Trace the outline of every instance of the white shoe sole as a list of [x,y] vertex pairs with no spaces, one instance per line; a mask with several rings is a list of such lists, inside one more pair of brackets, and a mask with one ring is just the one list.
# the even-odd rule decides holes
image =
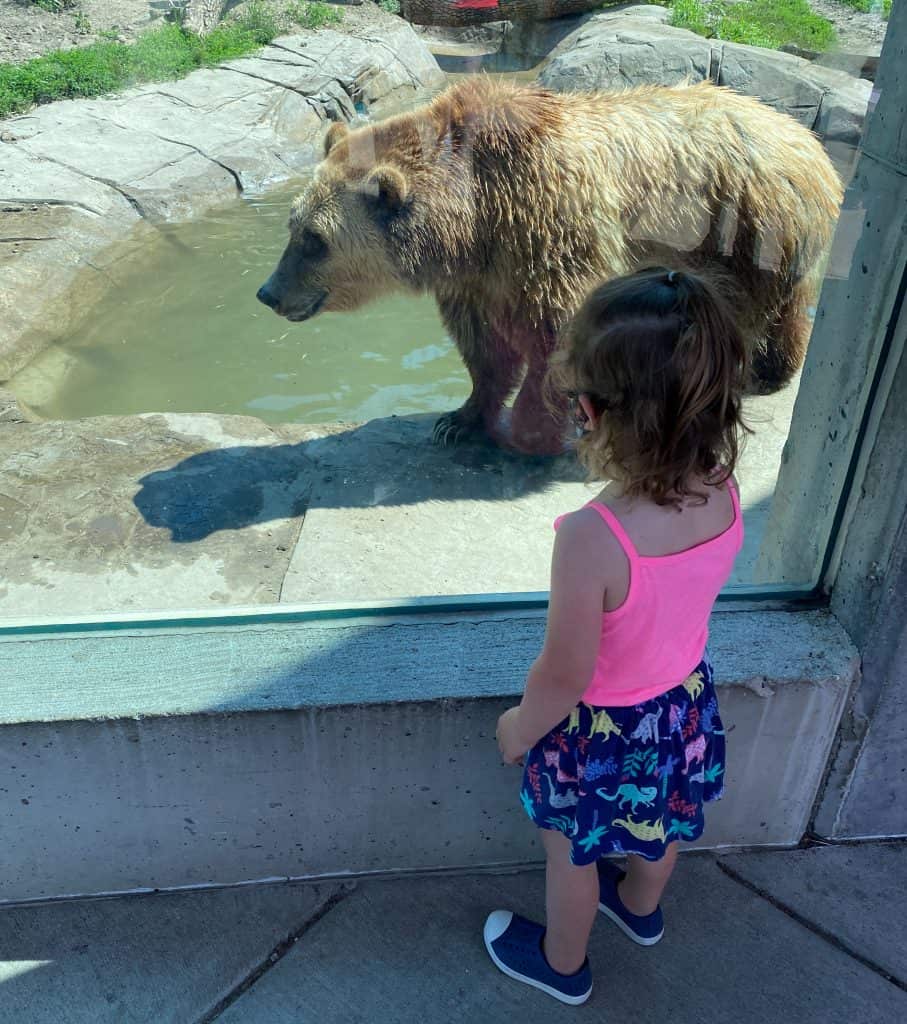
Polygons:
[[501,972],[510,977],[542,991],[563,1003],[571,1005],[579,1005],[585,1003],[591,995],[592,985],[584,994],[577,996],[570,996],[541,982],[519,973],[515,971],[503,963],[494,952],[491,944],[507,929],[498,927],[503,918],[495,919],[496,915],[507,914],[509,920],[512,916],[511,912],[497,911],[492,913],[486,921],[483,934],[486,949],[491,959]]
[[660,941],[664,934],[664,928],[658,935],[651,938],[643,938],[636,934],[622,919],[603,903],[600,902],[598,906],[600,912],[602,913],[618,926],[623,933],[636,944],[643,946],[651,946]]

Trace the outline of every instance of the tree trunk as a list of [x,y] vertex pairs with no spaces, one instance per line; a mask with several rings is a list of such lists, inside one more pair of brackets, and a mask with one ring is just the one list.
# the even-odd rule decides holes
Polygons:
[[183,24],[189,29],[201,35],[207,34],[215,28],[229,6],[234,6],[237,0],[209,0],[188,0],[185,7]]
[[402,0],[401,14],[408,21],[415,24],[449,27],[463,27],[497,21],[525,21],[544,20],[591,11],[601,6],[602,0]]

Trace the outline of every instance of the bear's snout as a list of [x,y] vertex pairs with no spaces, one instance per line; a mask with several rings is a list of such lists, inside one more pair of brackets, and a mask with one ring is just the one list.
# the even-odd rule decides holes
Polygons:
[[268,289],[268,281],[260,287],[256,295],[257,299],[271,309],[276,310],[280,300]]

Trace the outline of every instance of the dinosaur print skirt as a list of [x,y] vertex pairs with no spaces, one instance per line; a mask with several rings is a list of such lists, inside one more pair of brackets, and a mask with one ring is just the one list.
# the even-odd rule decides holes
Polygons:
[[608,853],[632,853],[658,861],[673,840],[697,840],[704,830],[703,803],[721,798],[725,765],[725,738],[714,687],[712,668],[707,656],[684,682],[663,695],[632,707],[596,707],[580,703],[572,714],[534,746],[526,757],[520,801],[537,827],[561,831],[572,841],[572,862],[583,866]]

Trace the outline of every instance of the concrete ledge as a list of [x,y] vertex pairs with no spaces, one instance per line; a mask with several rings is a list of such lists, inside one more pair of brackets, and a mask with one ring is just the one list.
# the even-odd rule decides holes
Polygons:
[[[57,638],[8,639],[0,642],[0,679],[4,679],[2,749],[8,753],[0,809],[5,840],[0,857],[4,900],[367,872],[523,863],[538,860],[539,850],[518,806],[518,773],[500,766],[493,738],[495,718],[513,699],[542,640],[543,618],[461,616],[326,625]],[[712,651],[718,667],[731,755],[728,798],[711,811],[708,846],[795,844],[805,828],[841,711],[857,671],[857,655],[839,624],[827,613],[737,612],[714,616]]]

